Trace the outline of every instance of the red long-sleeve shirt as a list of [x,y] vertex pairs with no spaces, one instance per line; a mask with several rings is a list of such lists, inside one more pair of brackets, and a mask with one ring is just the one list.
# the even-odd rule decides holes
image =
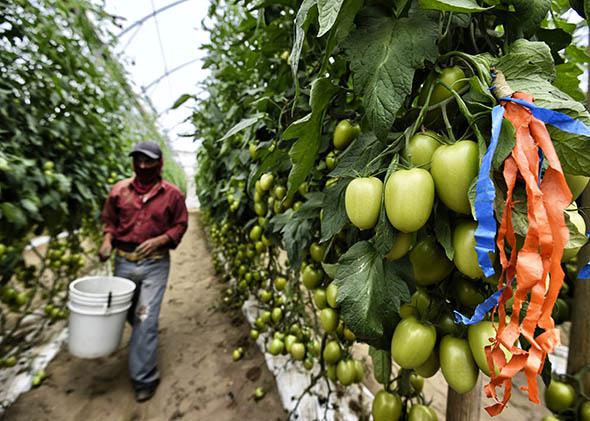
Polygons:
[[121,243],[138,245],[147,240],[165,234],[170,238],[169,248],[176,248],[187,229],[188,223],[188,214],[183,194],[176,186],[163,180],[150,192],[143,196],[136,191],[132,183],[132,179],[128,179],[118,182],[113,186],[104,206],[101,217],[104,224],[104,232],[112,234],[116,245]]

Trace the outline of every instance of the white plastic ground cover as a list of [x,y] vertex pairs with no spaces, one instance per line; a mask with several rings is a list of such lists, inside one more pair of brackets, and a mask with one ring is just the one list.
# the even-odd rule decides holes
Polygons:
[[[342,395],[336,385],[330,381],[331,393],[328,393],[327,379],[320,379],[301,400],[291,418],[293,420],[323,420],[330,421],[359,419],[359,414],[351,408],[362,406],[364,414],[369,414],[373,398],[372,393],[363,385],[353,385],[345,388]],[[269,369],[275,376],[277,387],[284,409],[290,413],[294,408],[298,399],[311,384],[312,373],[317,374],[319,367],[315,367],[313,372],[307,371],[300,362],[294,362],[287,356],[280,355],[275,356],[265,351],[265,344],[269,337],[269,333],[261,333],[257,341],[257,345],[265,357],[266,363]],[[259,312],[257,300],[252,296],[242,305],[242,310],[250,324],[254,324]],[[329,394],[330,398],[328,402],[324,401]]]
[[[13,367],[0,369],[0,418],[2,417],[6,409],[16,401],[20,395],[29,391],[32,386],[32,379],[37,372],[46,368],[60,350],[62,346],[68,339],[68,330],[66,326],[66,321],[60,321],[48,327],[47,341],[43,343],[26,350],[19,360],[19,364]],[[102,265],[89,273],[92,275],[110,275],[110,265]],[[22,321],[25,323],[26,319]]]

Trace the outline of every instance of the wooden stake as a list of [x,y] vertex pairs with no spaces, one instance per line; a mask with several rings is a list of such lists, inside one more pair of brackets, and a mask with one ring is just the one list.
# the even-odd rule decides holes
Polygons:
[[447,398],[446,417],[446,421],[476,421],[480,419],[482,391],[482,374],[480,373],[476,386],[470,392],[463,394],[459,394],[449,387],[448,388]]

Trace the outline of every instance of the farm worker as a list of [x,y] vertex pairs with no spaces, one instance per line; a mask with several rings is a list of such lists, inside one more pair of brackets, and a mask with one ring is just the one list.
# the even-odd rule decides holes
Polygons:
[[132,326],[128,362],[130,376],[138,403],[148,400],[154,395],[160,380],[160,374],[157,367],[158,320],[170,266],[169,249],[176,248],[187,229],[188,215],[183,195],[177,187],[161,178],[163,162],[161,149],[156,142],[144,141],[136,144],[129,155],[133,158],[135,177],[120,181],[113,186],[104,206],[102,217],[104,225],[104,239],[99,251],[99,258],[105,262],[115,250],[115,264],[114,275],[132,280],[136,285],[135,297],[127,318]]

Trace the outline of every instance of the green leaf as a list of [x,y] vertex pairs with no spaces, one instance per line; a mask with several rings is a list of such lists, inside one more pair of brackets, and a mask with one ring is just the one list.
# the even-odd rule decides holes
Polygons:
[[373,368],[373,374],[376,380],[380,383],[386,386],[389,384],[391,373],[391,355],[390,351],[381,350],[373,347],[369,347],[369,354],[372,360]]
[[332,28],[337,18],[342,6],[343,0],[317,0],[317,4],[319,16],[318,17],[320,28],[317,36],[320,37],[322,36]]
[[338,271],[334,282],[338,285],[337,301],[340,306],[341,316],[346,324],[355,334],[359,340],[377,348],[385,350],[389,349],[394,328],[399,318],[398,314],[400,303],[409,301],[410,295],[407,285],[397,273],[393,262],[384,262],[382,257],[369,242],[363,241],[355,244],[340,258]]
[[175,109],[179,107],[187,101],[192,98],[193,98],[193,96],[189,94],[183,94],[175,101],[171,108],[171,109]]
[[435,236],[438,242],[443,248],[448,259],[453,261],[454,255],[454,250],[452,240],[451,226],[448,209],[441,205],[438,201],[434,210],[434,230]]
[[352,70],[355,91],[363,97],[363,103],[367,113],[367,120],[379,138],[385,138],[398,112],[406,98],[411,92],[415,70],[424,68],[424,61],[434,62],[439,54],[436,44],[438,33],[438,21],[433,20],[430,14],[418,12],[411,17],[399,19],[368,14],[362,16],[357,30],[351,34],[344,46]]
[[295,20],[295,37],[289,59],[291,64],[291,68],[294,80],[298,88],[298,79],[297,75],[301,53],[303,46],[306,31],[310,21],[308,19],[310,10],[316,5],[317,0],[303,0],[297,13]]
[[555,76],[555,71],[550,49],[544,42],[532,42],[524,39],[520,39],[511,44],[506,50],[506,54],[497,61],[496,67],[502,71],[508,81],[526,79],[532,77],[540,78],[551,82]]
[[578,65],[574,63],[557,64],[556,68],[557,76],[553,83],[558,88],[565,93],[569,95],[574,99],[581,102],[585,100],[585,94],[580,88],[580,81],[579,77],[584,73],[583,69]]
[[409,1],[410,0],[394,0],[393,9],[395,16],[398,17],[401,15],[407,5]]
[[551,0],[510,0],[509,3],[516,11],[509,14],[504,26],[506,30],[507,37],[509,41],[515,40],[524,37],[529,37],[533,35],[547,15],[551,7]]
[[492,7],[487,7],[487,8],[479,6],[475,0],[419,0],[419,4],[421,8],[426,9],[430,9],[451,12],[468,13],[481,12],[489,9]]
[[505,160],[511,153],[515,145],[515,131],[514,127],[510,121],[506,119],[503,119],[502,125],[498,142],[496,150],[493,158],[492,165],[493,169],[498,170],[502,165]]
[[325,48],[322,69],[324,72],[329,62],[329,60],[337,45],[338,45],[347,38],[355,26],[354,21],[355,17],[363,6],[364,0],[345,0],[337,19],[331,31]]
[[335,169],[330,174],[331,177],[354,177],[371,175],[381,168],[382,160],[376,159],[369,167],[369,163],[383,151],[384,145],[380,143],[373,132],[363,132],[360,136],[338,159]]
[[324,114],[326,109],[330,103],[333,96],[338,92],[339,88],[335,86],[326,78],[315,79],[312,85],[310,99],[311,113],[290,125],[283,134],[283,138],[287,140],[296,138],[297,140],[290,149],[289,154],[293,165],[288,178],[288,187],[287,198],[292,197],[296,190],[305,179],[314,166],[320,144],[321,131]]
[[329,278],[334,279],[336,276],[338,269],[338,264],[331,264],[323,262],[322,263],[322,267],[324,271]]
[[345,205],[344,201],[345,197],[345,191],[350,179],[340,179],[336,184],[325,190],[325,200],[323,216],[321,223],[321,242],[327,241],[342,230],[348,221],[345,209]]
[[228,130],[224,136],[217,141],[220,142],[226,139],[253,125],[266,115],[261,113],[248,118],[245,118]]
[[380,255],[383,257],[390,251],[397,234],[390,222],[387,216],[383,199],[382,199],[380,212],[377,224],[375,227],[375,235],[372,240],[373,245]]
[[569,231],[569,238],[565,248],[569,249],[574,248],[580,248],[584,246],[588,242],[588,238],[584,234],[580,233],[578,229],[571,221],[569,213],[566,210],[565,215],[565,219],[566,225]]
[[308,247],[311,242],[312,226],[312,219],[309,219],[297,217],[297,213],[290,209],[272,218],[269,224],[273,232],[281,232],[283,240],[283,246],[288,256],[290,262],[293,267],[299,267],[302,261],[304,252]]

